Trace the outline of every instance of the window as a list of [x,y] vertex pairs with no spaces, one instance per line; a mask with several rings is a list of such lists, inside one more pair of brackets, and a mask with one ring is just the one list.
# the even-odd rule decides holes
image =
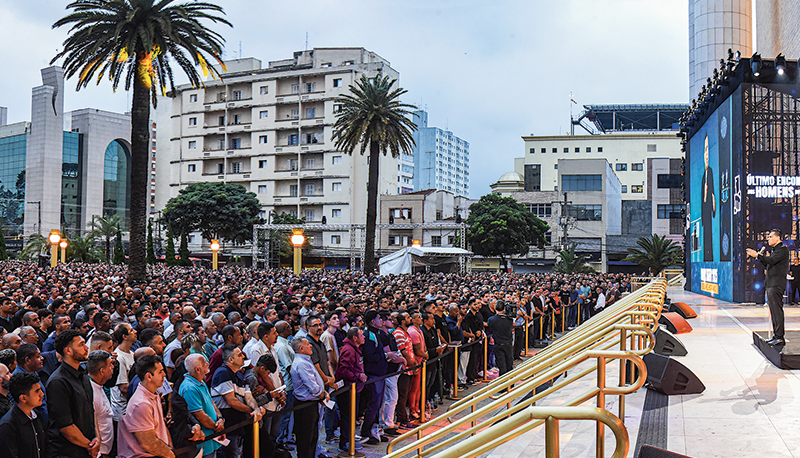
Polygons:
[[643,185],[632,185],[631,188],[631,193],[643,193]]
[[336,113],[340,113],[342,110],[342,104],[334,104],[333,108],[333,112]]
[[298,143],[298,135],[296,134],[290,134],[288,138],[288,145],[297,145]]
[[291,108],[290,117],[292,119],[299,119],[299,109],[295,108],[293,108],[292,110]]
[[412,214],[412,208],[393,208],[389,210],[391,216],[393,216],[395,220],[400,219],[406,219],[411,220]]
[[409,244],[409,237],[407,236],[390,236],[389,239],[389,245],[398,246],[408,246]]
[[315,184],[311,183],[312,184],[306,184],[305,187],[305,195],[314,195],[315,193]]
[[602,153],[603,151],[603,147],[598,147],[597,150],[598,153]]
[[195,172],[196,170],[196,165],[194,164],[189,164],[188,167],[188,172]]
[[553,244],[552,243],[552,232],[549,231],[545,233],[544,237],[547,245]]
[[627,185],[621,185],[621,193],[626,193],[628,192]]
[[189,118],[189,125],[192,126],[196,126],[197,124],[197,119],[196,117],[193,117]]
[[334,218],[341,218],[342,214],[342,210],[340,209],[332,209],[331,213],[331,217]]
[[328,68],[332,66],[332,63],[328,62],[325,62],[320,65],[321,68]]
[[683,177],[679,174],[657,174],[657,187],[660,189],[677,189],[681,188],[683,181]]
[[333,80],[333,87],[341,87],[342,81],[342,79],[340,78],[336,78],[334,79]]
[[431,239],[431,246],[438,247],[440,247],[441,246],[442,238],[441,236],[432,236]]
[[189,97],[189,101],[192,103],[197,102],[197,94],[190,94]]
[[238,125],[241,124],[242,118],[242,116],[238,114],[235,114],[233,119],[233,123],[234,125]]
[[305,163],[305,168],[308,169],[314,169],[315,167],[315,159],[313,158],[306,158]]
[[265,168],[267,164],[267,160],[259,160],[258,163],[258,167],[261,169]]
[[453,246],[455,245],[456,241],[456,236],[450,235],[452,236],[448,236],[448,245]]
[[332,235],[331,238],[331,244],[334,245],[340,245],[341,243],[341,235]]
[[189,141],[188,144],[188,148],[191,149],[196,149],[197,143],[196,141]]
[[236,90],[234,91],[233,92],[233,100],[242,100],[243,96],[242,91],[240,90]]
[[554,164],[554,169],[558,169],[558,164]]
[[564,153],[568,153],[569,152],[569,148],[568,147],[564,147],[563,150]]
[[315,107],[310,107],[312,108],[306,108],[306,118],[314,118],[315,116]]
[[535,152],[535,148],[530,148],[529,150],[529,154],[533,155]]
[[354,65],[354,61],[350,60],[351,61],[345,61],[341,64],[344,66],[349,66]]
[[658,204],[657,207],[657,219],[682,219],[681,214],[684,207],[680,204]]
[[219,116],[219,126],[225,126],[225,116]]
[[557,153],[557,148],[555,147],[552,148],[552,153]]
[[224,139],[219,139],[218,142],[218,150],[223,150],[225,147]]
[[305,92],[314,92],[315,87],[315,83],[311,82],[313,83],[306,83],[304,84]]
[[289,209],[289,210],[287,213],[296,218],[298,215],[297,209],[295,208],[291,208],[293,209]]
[[562,175],[562,191],[602,191],[602,176],[598,174],[599,175]]
[[267,191],[267,186],[265,185],[258,185],[258,193],[266,193]]
[[591,153],[592,150],[591,147],[586,147],[585,151],[588,153]]
[[598,221],[602,220],[602,205],[571,205],[567,207],[567,215],[579,221]]
[[268,86],[260,86],[260,93],[261,95],[265,95],[268,94]]
[[217,95],[217,100],[218,102],[222,102],[226,101],[227,97],[225,92],[218,92]]
[[632,163],[631,166],[631,170],[634,171],[643,171],[643,163]]
[[289,159],[288,162],[288,169],[291,171],[296,171],[298,168],[297,159]]
[[627,164],[625,163],[617,163],[615,169],[617,171],[627,171]]
[[300,91],[300,85],[298,84],[294,84],[291,86],[291,90],[292,94],[298,94]]
[[552,204],[542,203],[544,204],[527,204],[527,209],[531,212],[536,216],[541,218],[544,217],[552,217]]
[[267,119],[268,117],[268,110],[261,110],[259,114],[260,119]]
[[332,165],[341,165],[342,163],[342,156],[333,156],[332,159]]
[[218,163],[217,166],[217,173],[219,174],[223,174],[224,172],[224,164],[222,163]]
[[647,147],[647,152],[656,152],[657,150],[657,145],[655,144],[648,144]]
[[575,153],[579,153],[580,151],[580,147],[575,147],[574,150]]
[[268,141],[268,136],[266,135],[260,135],[259,138],[259,144],[266,144]]
[[544,154],[545,152],[546,154],[546,148],[541,148],[540,152]]
[[240,149],[241,147],[241,138],[231,138],[229,141],[230,145],[230,149]]
[[307,222],[308,221],[314,221],[315,211],[312,209],[306,209],[304,212],[304,216]]
[[333,183],[332,184],[332,191],[337,192],[342,191],[342,183],[340,182],[335,182]]
[[[294,184],[291,184],[289,188],[289,193],[290,197],[297,197],[298,193],[298,185]],[[296,217],[296,212],[295,215]]]
[[235,162],[231,163],[231,173],[241,173],[242,163],[240,162]]

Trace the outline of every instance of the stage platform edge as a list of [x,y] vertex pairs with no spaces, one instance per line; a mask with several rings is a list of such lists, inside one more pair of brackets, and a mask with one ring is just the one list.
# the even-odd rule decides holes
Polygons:
[[780,369],[800,369],[800,331],[786,331],[785,334],[786,345],[781,345],[771,346],[766,343],[771,337],[771,333],[767,331],[760,331],[758,332],[753,332],[753,340],[754,344],[767,359]]

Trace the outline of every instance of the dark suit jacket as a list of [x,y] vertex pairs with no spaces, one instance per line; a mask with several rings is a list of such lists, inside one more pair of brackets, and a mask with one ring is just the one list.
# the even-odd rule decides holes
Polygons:
[[786,280],[786,276],[789,269],[789,252],[787,247],[781,242],[772,248],[770,255],[762,254],[758,254],[758,259],[766,268],[765,288],[774,287],[778,287],[782,290],[785,290]]

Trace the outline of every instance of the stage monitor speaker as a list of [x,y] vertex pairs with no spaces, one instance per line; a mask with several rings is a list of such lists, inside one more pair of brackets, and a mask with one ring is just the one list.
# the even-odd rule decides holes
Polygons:
[[643,445],[639,453],[638,458],[690,458],[688,456],[668,451],[660,448],[647,445]]
[[665,325],[670,332],[674,334],[690,333],[693,329],[689,323],[679,314],[674,312],[663,312],[659,320],[659,324]]
[[685,347],[679,339],[673,334],[662,326],[660,326],[656,329],[655,336],[656,343],[655,344],[654,352],[660,355],[667,356],[684,356],[688,353]]
[[643,357],[647,370],[647,381],[652,389],[667,395],[682,394],[697,394],[701,393],[705,390],[705,386],[694,373],[678,361],[666,356],[659,355],[651,352]]
[[678,313],[685,319],[692,319],[697,317],[697,313],[687,304],[683,302],[674,302],[670,304],[668,311]]

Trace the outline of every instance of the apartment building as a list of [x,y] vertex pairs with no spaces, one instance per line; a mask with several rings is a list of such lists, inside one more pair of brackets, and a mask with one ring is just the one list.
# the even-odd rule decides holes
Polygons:
[[448,191],[459,196],[469,196],[469,143],[455,135],[450,131],[428,126],[428,114],[425,110],[414,111],[412,119],[419,129],[414,133],[415,146],[413,156],[414,166],[413,185],[415,190],[436,189]]
[[[265,221],[272,211],[304,217],[307,222],[335,224],[364,224],[366,216],[368,157],[356,151],[352,156],[335,149],[332,129],[340,106],[334,99],[349,92],[349,86],[365,75],[371,78],[380,73],[395,78],[400,77],[387,60],[363,48],[316,48],[295,52],[292,58],[269,62],[265,69],[259,59],[249,58],[226,61],[227,69],[223,80],[207,81],[202,89],[185,85],[178,88],[167,113],[159,116],[159,130],[168,124],[171,134],[158,135],[156,207],[161,210],[167,201],[190,183],[213,181],[238,184],[257,194]],[[397,193],[401,159],[381,156],[379,194],[384,195]],[[327,232],[311,235],[316,246],[349,247],[349,232]]]

